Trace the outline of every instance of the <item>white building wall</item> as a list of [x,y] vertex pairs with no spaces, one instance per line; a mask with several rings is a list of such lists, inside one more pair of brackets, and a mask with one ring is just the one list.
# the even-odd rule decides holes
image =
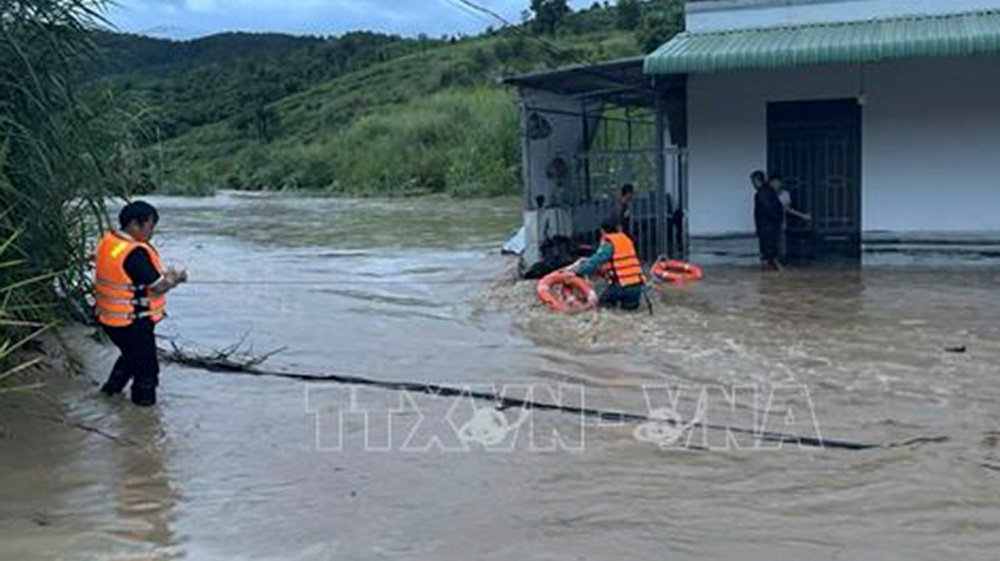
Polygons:
[[1000,56],[971,59],[916,59],[859,67],[824,67],[768,72],[692,75],[689,82],[690,186],[690,230],[695,236],[753,232],[753,194],[747,178],[751,171],[767,167],[766,107],[768,102],[864,97],[862,132],[862,222],[864,230],[947,232],[964,231],[1000,231]]
[[[525,157],[522,173],[525,190],[524,224],[525,228],[525,247],[522,257],[522,263],[526,270],[541,260],[540,246],[547,238],[572,235],[572,223],[568,209],[553,207],[560,204],[561,191],[565,191],[567,184],[561,188],[560,181],[566,183],[571,178],[558,179],[549,175],[549,166],[554,158],[562,158],[567,165],[571,176],[574,157],[584,146],[584,134],[580,104],[577,100],[538,90],[522,89],[520,93],[522,102],[521,121],[521,131],[527,130],[527,120],[532,113],[538,114],[550,132],[542,138],[532,139],[522,135],[522,150]],[[543,197],[543,207],[539,208],[537,202],[539,197]]]
[[912,15],[931,15],[1000,9],[1000,0],[721,0],[713,2],[695,2],[687,4],[686,29],[692,32],[706,32],[737,29],[867,20]]

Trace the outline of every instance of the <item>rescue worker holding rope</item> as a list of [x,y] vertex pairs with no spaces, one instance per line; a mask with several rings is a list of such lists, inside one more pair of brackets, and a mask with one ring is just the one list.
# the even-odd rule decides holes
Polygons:
[[153,406],[156,402],[159,368],[154,328],[165,316],[165,295],[175,287],[187,281],[187,271],[164,270],[159,254],[150,242],[159,219],[156,209],[148,203],[137,201],[124,206],[119,215],[121,230],[107,232],[99,242],[96,252],[95,300],[98,321],[121,353],[100,392],[110,396],[120,394],[131,379],[131,401],[138,406]]
[[634,311],[639,309],[641,305],[646,281],[634,244],[630,237],[622,231],[621,223],[610,216],[601,225],[601,244],[593,256],[573,267],[573,272],[580,276],[591,276],[600,272],[606,277],[610,284],[602,293],[599,300],[600,306],[611,308],[619,307],[624,310]]

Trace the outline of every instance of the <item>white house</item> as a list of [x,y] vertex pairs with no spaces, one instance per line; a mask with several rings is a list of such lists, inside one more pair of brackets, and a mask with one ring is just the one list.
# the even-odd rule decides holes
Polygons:
[[751,170],[762,169],[785,176],[795,205],[813,214],[814,222],[793,225],[798,251],[813,257],[859,250],[863,232],[1000,232],[1000,0],[720,0],[688,3],[685,31],[645,59],[644,71],[654,76],[687,75],[686,115],[689,189],[688,226],[692,236],[752,232],[752,192],[746,179]]
[[686,30],[648,56],[507,79],[521,91],[524,130],[526,266],[539,259],[541,243],[557,234],[585,241],[592,238],[610,186],[620,181],[613,173],[628,167],[614,162],[595,174],[593,133],[612,107],[643,108],[656,114],[656,145],[644,147],[657,158],[655,178],[640,182],[639,243],[647,258],[666,253],[684,256],[692,239],[753,233],[751,172],[758,169],[783,176],[796,208],[809,212],[814,220],[789,223],[789,257],[804,260],[860,256],[863,241],[882,233],[980,233],[1000,237],[1000,0],[712,0],[686,3]]

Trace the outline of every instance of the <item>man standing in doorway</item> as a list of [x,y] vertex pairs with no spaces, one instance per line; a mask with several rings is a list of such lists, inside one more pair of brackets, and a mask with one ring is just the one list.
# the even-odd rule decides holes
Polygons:
[[754,171],[750,178],[755,191],[754,206],[754,219],[759,245],[762,271],[775,271],[781,268],[778,261],[780,250],[780,242],[784,217],[784,208],[778,196],[777,192],[768,185],[767,178],[763,171]]
[[634,198],[634,186],[631,184],[625,184],[621,187],[619,196],[612,208],[607,219],[613,222],[617,222],[621,227],[622,232],[630,235],[631,217],[631,204]]
[[187,272],[169,269],[164,272],[159,254],[150,243],[159,218],[155,208],[145,202],[137,201],[124,206],[119,215],[120,230],[107,232],[97,245],[95,292],[97,318],[112,341],[122,351],[106,383],[101,388],[101,392],[109,396],[120,394],[131,379],[131,401],[138,406],[153,406],[156,402],[159,367],[154,333],[155,325],[165,317],[165,295],[176,286],[187,281]]

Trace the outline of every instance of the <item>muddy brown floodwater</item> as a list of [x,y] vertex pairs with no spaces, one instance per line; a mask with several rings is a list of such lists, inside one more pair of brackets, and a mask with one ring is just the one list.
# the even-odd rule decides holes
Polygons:
[[270,369],[356,374],[379,379],[498,389],[510,395],[736,427],[750,427],[883,445],[863,452],[781,445],[722,430],[671,431],[671,425],[606,423],[565,412],[494,410],[489,403],[336,385],[214,374],[164,365],[159,407],[149,411],[98,397],[91,380],[103,379],[116,353],[74,328],[66,334],[81,355],[86,376],[53,382],[50,392],[71,419],[125,439],[120,442],[25,415],[14,396],[0,400],[0,559],[414,559],[712,559],[791,560],[996,559],[1000,548],[1000,265],[987,259],[870,254],[862,271],[792,271],[763,278],[750,260],[707,252],[708,280],[655,295],[655,316],[605,313],[560,318],[538,307],[533,284],[510,281],[510,262],[495,251],[519,222],[517,201],[353,200],[224,194],[211,199],[154,199],[163,216],[158,242],[167,262],[188,268],[195,282],[172,293],[160,340],[209,351],[244,340],[258,352],[285,348],[268,362]]

